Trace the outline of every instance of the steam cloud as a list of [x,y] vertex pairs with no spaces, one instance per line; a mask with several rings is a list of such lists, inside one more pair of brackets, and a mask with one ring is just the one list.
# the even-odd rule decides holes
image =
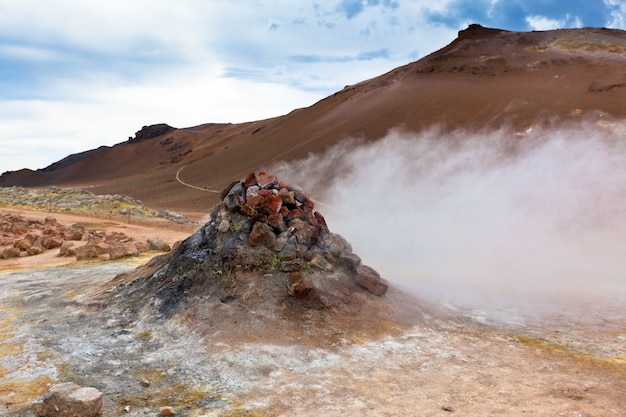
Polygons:
[[445,134],[436,129],[417,135],[393,129],[383,140],[367,144],[350,138],[321,155],[313,155],[294,164],[270,167],[282,178],[311,190],[332,231],[343,235],[353,246],[354,252],[394,284],[439,301],[495,313],[506,311],[522,314],[568,313],[583,317],[623,318],[626,295],[626,136],[606,124],[588,123],[582,126],[547,129],[536,128],[520,134],[505,130],[477,133],[459,131]]

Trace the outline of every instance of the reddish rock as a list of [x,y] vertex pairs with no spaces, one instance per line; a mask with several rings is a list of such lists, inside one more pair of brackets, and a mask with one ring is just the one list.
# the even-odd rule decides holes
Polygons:
[[77,226],[71,226],[68,230],[64,232],[64,239],[67,240],[79,241],[83,239],[82,238],[84,233],[84,228]]
[[28,256],[33,256],[38,255],[43,253],[43,249],[41,247],[35,246],[31,246],[30,248],[26,249],[26,254],[27,252]]
[[257,185],[257,181],[255,173],[251,173],[245,178],[244,182],[244,186],[246,189],[252,186]]
[[26,250],[32,246],[32,243],[27,239],[19,239],[21,240],[17,240],[14,244],[14,247],[20,250]]
[[48,250],[51,249],[55,248],[60,247],[64,240],[62,237],[57,236],[53,236],[53,237],[44,238],[42,242],[42,244],[43,248]]
[[289,295],[298,298],[304,298],[313,288],[311,284],[306,281],[303,277],[301,273],[295,272],[291,274],[290,279]]
[[286,231],[287,227],[282,215],[279,213],[275,213],[273,214],[268,216],[268,225],[272,227],[277,234],[279,234]]
[[85,260],[88,260],[93,259],[98,257],[98,254],[94,246],[89,244],[87,245],[74,248],[74,253],[77,261]]
[[251,208],[255,208],[260,207],[264,200],[264,197],[260,195],[256,194],[251,194],[253,195],[248,195],[246,201],[246,205],[250,206]]
[[273,190],[269,189],[262,189],[258,191],[257,195],[261,196],[262,197],[266,197],[274,194]]
[[282,199],[284,204],[295,205],[295,196],[293,191],[290,191],[286,188],[281,188],[278,193],[278,196]]
[[242,212],[246,215],[250,217],[254,216],[256,213],[256,212],[255,208],[254,208],[248,204],[243,204],[241,207]]
[[278,184],[278,180],[276,176],[271,174],[266,173],[262,171],[258,173],[257,179],[257,183],[261,188],[266,189],[271,188]]
[[270,215],[275,213],[279,213],[281,209],[282,205],[282,199],[276,195],[273,194],[266,197],[265,198],[261,207],[261,210],[265,212]]
[[254,225],[250,233],[249,238],[249,242],[250,246],[254,247],[263,245],[269,248],[275,247],[276,241],[276,236],[270,226],[266,224],[261,222],[254,223]]
[[174,408],[170,406],[161,406],[159,409],[160,415],[163,416],[172,416],[176,414],[176,412]]
[[75,252],[73,248],[70,252],[70,248],[75,247],[75,242],[71,241],[65,241],[60,247],[58,256],[62,257],[65,256],[71,256],[75,255]]
[[110,253],[110,259],[114,260],[130,256],[136,256],[140,254],[134,242],[122,242],[124,243],[115,244],[111,245],[109,253]]
[[149,245],[145,242],[139,241],[135,241],[134,243],[137,249],[140,253],[144,253],[149,251]]
[[323,217],[321,213],[317,212],[314,213],[314,218],[317,222],[319,227],[323,229],[324,231],[328,232],[329,230],[326,222],[324,217]]
[[95,248],[98,255],[103,255],[108,254],[110,250],[110,246],[106,243],[101,241],[100,242],[93,244],[94,248]]
[[11,226],[11,232],[16,234],[17,235],[22,235],[26,234],[29,230],[28,224],[27,222],[23,222],[19,221],[21,222],[14,222]]
[[375,295],[380,296],[386,293],[388,286],[385,282],[382,281],[380,276],[377,271],[370,267],[365,265],[359,264],[356,269],[356,277],[355,282],[367,290],[371,293]]
[[21,252],[18,248],[12,247],[4,249],[0,255],[3,259],[7,259],[19,257]]
[[44,221],[44,224],[47,226],[55,226],[57,225],[57,221],[55,218],[51,217],[46,217]]

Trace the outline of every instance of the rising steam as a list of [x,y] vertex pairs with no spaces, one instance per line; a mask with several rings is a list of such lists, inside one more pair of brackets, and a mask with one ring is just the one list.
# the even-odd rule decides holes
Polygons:
[[616,130],[589,123],[583,126],[555,129],[530,129],[522,135],[505,130],[479,133],[457,132],[444,134],[435,129],[418,135],[393,130],[381,141],[366,144],[350,138],[321,155],[313,155],[290,166],[283,165],[270,168],[282,178],[306,187],[320,203],[317,207],[325,216],[331,230],[346,237],[360,256],[394,284],[445,302],[459,303],[487,310],[512,309],[516,311],[573,312],[596,310],[600,314],[621,314],[626,301],[626,137]]

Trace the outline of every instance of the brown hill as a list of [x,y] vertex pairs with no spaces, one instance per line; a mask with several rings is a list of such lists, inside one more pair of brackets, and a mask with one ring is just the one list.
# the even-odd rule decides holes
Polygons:
[[417,61],[375,78],[351,85],[307,108],[299,109],[278,118],[238,124],[209,124],[183,129],[171,129],[166,125],[151,127],[124,143],[71,156],[45,169],[34,171],[26,170],[4,173],[0,178],[0,186],[20,185],[30,187],[53,185],[90,187],[95,193],[118,193],[130,195],[155,208],[168,208],[190,212],[204,212],[217,201],[217,195],[182,185],[177,179],[200,188],[222,189],[235,179],[279,161],[291,161],[325,149],[346,137],[355,136],[370,140],[380,139],[390,128],[401,127],[409,131],[418,131],[437,125],[446,130],[491,128],[508,126],[519,131],[532,125],[569,121],[590,117],[626,117],[623,94],[626,89],[626,76],[623,70],[626,59],[626,31],[589,28],[531,32],[513,32],[472,25],[449,45]]

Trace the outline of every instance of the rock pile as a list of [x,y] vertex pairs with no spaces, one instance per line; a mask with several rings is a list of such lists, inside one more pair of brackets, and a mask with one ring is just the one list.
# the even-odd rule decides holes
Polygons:
[[[274,175],[261,172],[257,175],[251,173],[245,180],[234,182],[221,193],[222,204],[215,207],[211,213],[211,220],[205,230],[206,236],[214,237],[218,247],[233,239],[234,232],[240,240],[246,239],[249,246],[257,251],[247,251],[244,259],[239,259],[240,264],[244,266],[268,257],[275,258],[282,272],[297,272],[309,267],[331,271],[337,266],[342,266],[352,273],[356,283],[376,295],[383,295],[387,289],[387,285],[373,269],[361,264],[361,259],[353,253],[351,245],[340,236],[330,232],[323,216],[314,209],[314,201],[300,187],[282,182]],[[294,285],[291,290],[297,292],[300,285]]]
[[[362,312],[366,305],[381,305],[385,303],[365,303],[368,297],[384,295],[389,287],[375,270],[363,264],[344,238],[330,232],[323,216],[314,210],[314,202],[302,188],[279,181],[274,175],[261,172],[231,184],[221,193],[222,201],[212,208],[209,221],[168,254],[154,258],[146,265],[116,277],[104,297],[131,317],[137,314],[157,320],[183,314],[190,322],[200,317],[204,320],[218,320],[210,325],[218,327],[229,322],[255,324],[255,331],[271,333],[271,324],[259,324],[260,316],[285,326],[285,316],[292,325],[299,321],[303,327],[312,314],[319,314],[319,320],[327,312],[341,312],[352,317],[367,317]],[[229,334],[237,331],[230,327]]]
[[142,252],[155,251],[170,251],[169,245],[158,238],[150,239],[146,241],[137,241],[132,237],[120,232],[107,233],[93,229],[87,230],[83,227],[78,225],[64,226],[58,223],[55,218],[47,217],[44,222],[27,218],[18,214],[6,213],[0,217],[0,259],[6,259],[38,255],[49,250],[58,250],[59,256],[75,256],[77,260],[86,260],[102,257],[112,259],[138,255]]

